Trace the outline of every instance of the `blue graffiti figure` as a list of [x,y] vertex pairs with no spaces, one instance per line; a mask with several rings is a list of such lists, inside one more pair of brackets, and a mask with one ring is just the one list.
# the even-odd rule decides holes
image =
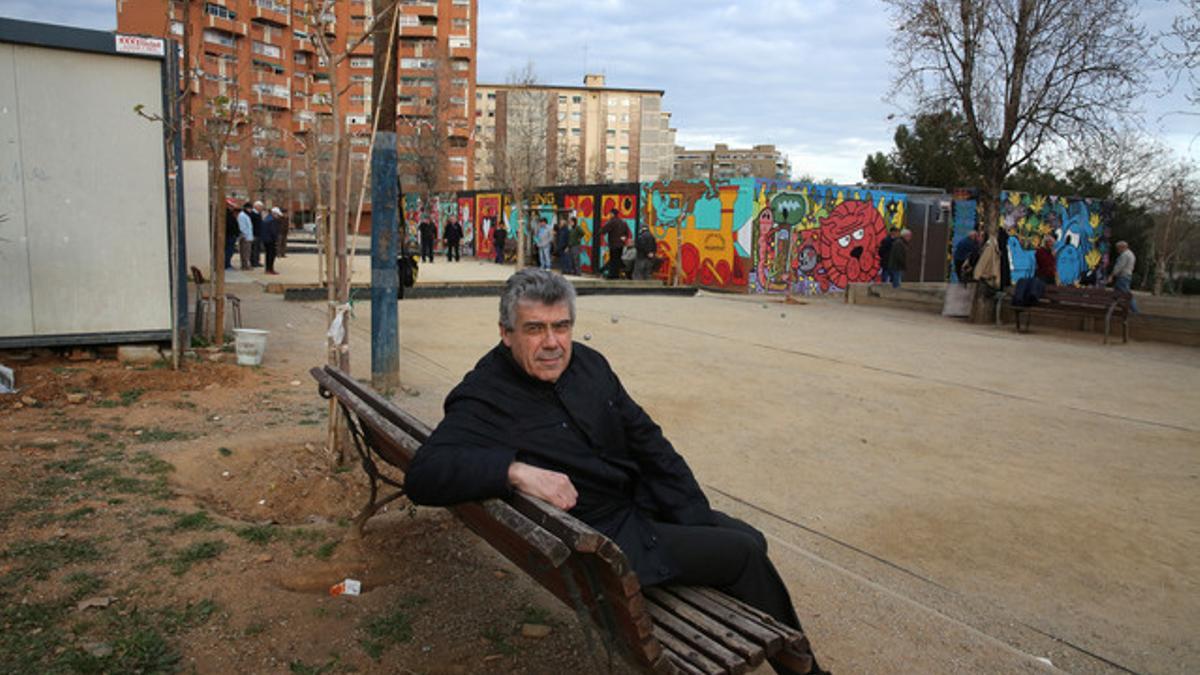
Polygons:
[[1007,242],[1009,253],[1009,258],[1011,277],[1012,282],[1015,283],[1021,279],[1033,276],[1036,264],[1035,260],[1036,254],[1034,250],[1028,250],[1023,247],[1019,237],[1014,233],[1010,233]]
[[1090,222],[1090,214],[1085,203],[1081,201],[1076,201],[1070,204],[1068,215],[1063,224],[1057,231],[1056,258],[1058,275],[1060,284],[1069,285],[1076,283],[1088,273],[1087,256],[1093,245],[1093,232]]

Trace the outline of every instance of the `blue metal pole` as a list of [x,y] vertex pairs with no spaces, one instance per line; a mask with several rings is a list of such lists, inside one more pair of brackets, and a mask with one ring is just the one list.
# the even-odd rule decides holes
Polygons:
[[399,387],[397,236],[397,201],[398,197],[396,135],[394,131],[379,130],[376,134],[372,151],[371,168],[372,217],[371,222],[371,325],[372,331],[371,347],[372,385],[376,390],[389,392]]

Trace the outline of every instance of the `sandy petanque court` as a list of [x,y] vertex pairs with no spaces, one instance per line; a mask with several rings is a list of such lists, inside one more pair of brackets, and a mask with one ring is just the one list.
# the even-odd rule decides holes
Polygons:
[[[848,306],[830,298],[798,306],[753,298],[703,294],[694,298],[580,297],[576,337],[606,353],[631,394],[651,413],[691,464],[715,505],[764,529],[821,658],[839,672],[1039,672],[1051,665],[1072,672],[1194,672],[1200,661],[1193,635],[1200,622],[1200,530],[1200,354],[1193,349],[1153,343],[1103,346],[1098,336],[1043,331],[1030,335],[897,310]],[[411,391],[398,397],[400,404],[433,423],[445,394],[497,338],[494,299],[405,300],[401,307],[402,377]],[[369,376],[369,321],[362,307],[354,331],[355,375]],[[323,308],[304,304],[295,310],[319,322]]]

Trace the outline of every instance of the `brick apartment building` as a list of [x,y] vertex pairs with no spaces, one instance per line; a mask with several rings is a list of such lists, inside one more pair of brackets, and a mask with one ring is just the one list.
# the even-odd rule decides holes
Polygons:
[[[331,156],[332,125],[331,86],[313,36],[313,15],[323,4],[317,0],[214,0],[190,3],[187,7],[192,78],[188,108],[199,119],[213,97],[226,97],[248,116],[248,124],[227,146],[224,158],[229,196],[287,205],[298,218],[310,219],[319,178],[327,180],[315,158]],[[397,127],[401,177],[406,189],[421,190],[423,181],[438,191],[473,188],[475,94],[478,0],[399,0],[398,70]],[[369,170],[366,163],[370,142],[372,106],[373,46],[368,37],[339,66],[341,109],[350,138],[352,199],[357,199],[359,183]],[[119,32],[163,36],[183,41],[185,8],[181,0],[117,0]],[[335,54],[343,52],[370,26],[373,0],[337,0],[321,22]],[[196,142],[190,157],[209,159],[204,142]]]
[[662,109],[663,90],[606,87],[604,75],[591,74],[585,77],[583,86],[479,84],[475,92],[475,185],[481,189],[503,187],[504,157],[511,152],[513,143],[531,144],[544,151],[543,174],[532,181],[537,185],[651,181],[669,177],[673,156],[675,129],[670,128],[670,113]]
[[786,180],[791,178],[791,166],[789,160],[772,145],[756,145],[749,149],[731,149],[725,144],[716,144],[713,150],[690,150],[675,146],[673,174],[676,179],[725,179],[745,177]]

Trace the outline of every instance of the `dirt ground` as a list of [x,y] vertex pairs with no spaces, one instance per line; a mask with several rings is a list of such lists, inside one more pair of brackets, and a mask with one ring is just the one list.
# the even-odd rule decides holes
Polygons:
[[[418,518],[402,506],[373,518],[362,541],[353,536],[349,521],[366,498],[366,481],[354,463],[335,470],[323,446],[326,409],[312,385],[271,371],[199,360],[177,373],[161,367],[128,367],[113,360],[75,362],[43,354],[15,364],[21,392],[0,397],[0,618],[0,672],[373,672],[387,673],[588,672],[603,658],[574,627],[574,619],[532,587],[511,564],[480,546],[445,512],[431,511]],[[362,582],[362,596],[330,596],[330,587],[348,577]],[[524,623],[551,626],[548,638],[522,637]],[[84,394],[84,402],[67,402],[69,394]]]
[[[1200,671],[1200,588],[1200,351],[1150,343],[1103,346],[1092,336],[1036,330],[1030,335],[907,312],[818,301],[802,305],[703,294],[695,298],[580,297],[576,338],[599,348],[692,466],[715,506],[762,528],[820,659],[838,673],[1091,672],[1184,673]],[[396,509],[373,520],[364,541],[353,540],[346,525],[365,495],[360,471],[332,471],[324,447],[324,407],[304,371],[323,360],[324,306],[286,302],[247,286],[239,291],[248,325],[272,330],[263,368],[197,362],[180,374],[100,362],[36,361],[17,365],[28,388],[0,400],[0,566],[3,619],[0,671],[84,670],[90,664],[112,671],[158,658],[196,672],[603,672],[602,661],[573,617],[440,511]],[[496,339],[494,298],[407,301],[401,303],[401,406],[436,423],[445,394]],[[355,376],[369,377],[369,306],[360,302],[350,332]],[[329,597],[327,588],[348,575],[367,584],[361,597]],[[519,635],[523,623],[547,623],[554,631],[540,641]],[[87,598],[113,598],[107,607],[76,608]],[[36,407],[12,408],[24,394],[40,399]],[[70,393],[88,393],[83,403],[66,403]]]

